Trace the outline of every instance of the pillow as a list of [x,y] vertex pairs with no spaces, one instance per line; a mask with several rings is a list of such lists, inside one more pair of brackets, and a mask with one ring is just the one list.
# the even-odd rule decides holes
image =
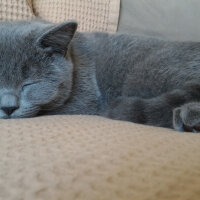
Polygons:
[[151,0],[123,0],[121,7],[121,13],[119,27],[118,31],[132,33],[141,35],[145,35],[159,37],[163,39],[178,40],[183,40],[200,41],[200,28],[199,24],[200,14],[200,1],[198,0]]
[[120,0],[86,0],[88,1],[82,0],[33,0],[33,6],[35,14],[43,19],[56,23],[66,21],[72,19],[78,21],[79,25],[79,31],[99,31],[112,32],[116,32],[118,23],[119,12],[120,4]]
[[31,7],[31,0],[14,0],[16,1],[10,0],[1,0],[0,3],[0,21],[9,20],[23,20],[32,19],[34,16]]

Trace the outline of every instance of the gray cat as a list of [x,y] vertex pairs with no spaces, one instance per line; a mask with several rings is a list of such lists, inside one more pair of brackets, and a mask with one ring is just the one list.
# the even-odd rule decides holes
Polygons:
[[99,115],[111,118],[144,124],[165,127],[170,127],[180,131],[189,131],[196,132],[200,131],[200,43],[188,42],[169,42],[155,39],[123,34],[91,33],[82,33],[76,32],[77,24],[74,22],[68,22],[57,25],[42,21],[21,21],[17,22],[0,22],[0,118],[16,118],[31,117],[43,115],[68,114],[78,114]]

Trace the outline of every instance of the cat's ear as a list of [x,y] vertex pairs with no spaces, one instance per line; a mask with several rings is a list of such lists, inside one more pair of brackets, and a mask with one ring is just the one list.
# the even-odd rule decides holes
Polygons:
[[47,49],[47,48],[52,50],[53,52],[58,53],[65,55],[69,44],[73,37],[76,31],[77,27],[77,23],[75,22],[65,22],[51,28],[40,36],[37,41],[37,45],[38,45],[42,48]]

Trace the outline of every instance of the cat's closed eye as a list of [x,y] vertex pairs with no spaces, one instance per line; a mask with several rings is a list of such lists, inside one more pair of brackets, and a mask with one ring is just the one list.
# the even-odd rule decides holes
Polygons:
[[35,81],[37,82],[27,82],[22,85],[22,90],[23,90],[29,86],[30,86],[40,83],[40,81]]

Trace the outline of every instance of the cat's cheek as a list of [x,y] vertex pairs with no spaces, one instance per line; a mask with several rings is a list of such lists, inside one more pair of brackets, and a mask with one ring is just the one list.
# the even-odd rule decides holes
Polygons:
[[37,115],[40,110],[40,106],[33,105],[27,102],[21,101],[19,109],[18,109],[9,117],[14,118],[22,118],[33,117]]
[[55,86],[53,87],[38,87],[34,86],[36,87],[30,87],[32,88],[28,89],[23,93],[22,98],[24,101],[25,102],[29,103],[33,105],[43,105],[47,104],[56,98],[57,94],[57,91]]
[[1,110],[0,111],[0,119],[5,119],[9,117]]

